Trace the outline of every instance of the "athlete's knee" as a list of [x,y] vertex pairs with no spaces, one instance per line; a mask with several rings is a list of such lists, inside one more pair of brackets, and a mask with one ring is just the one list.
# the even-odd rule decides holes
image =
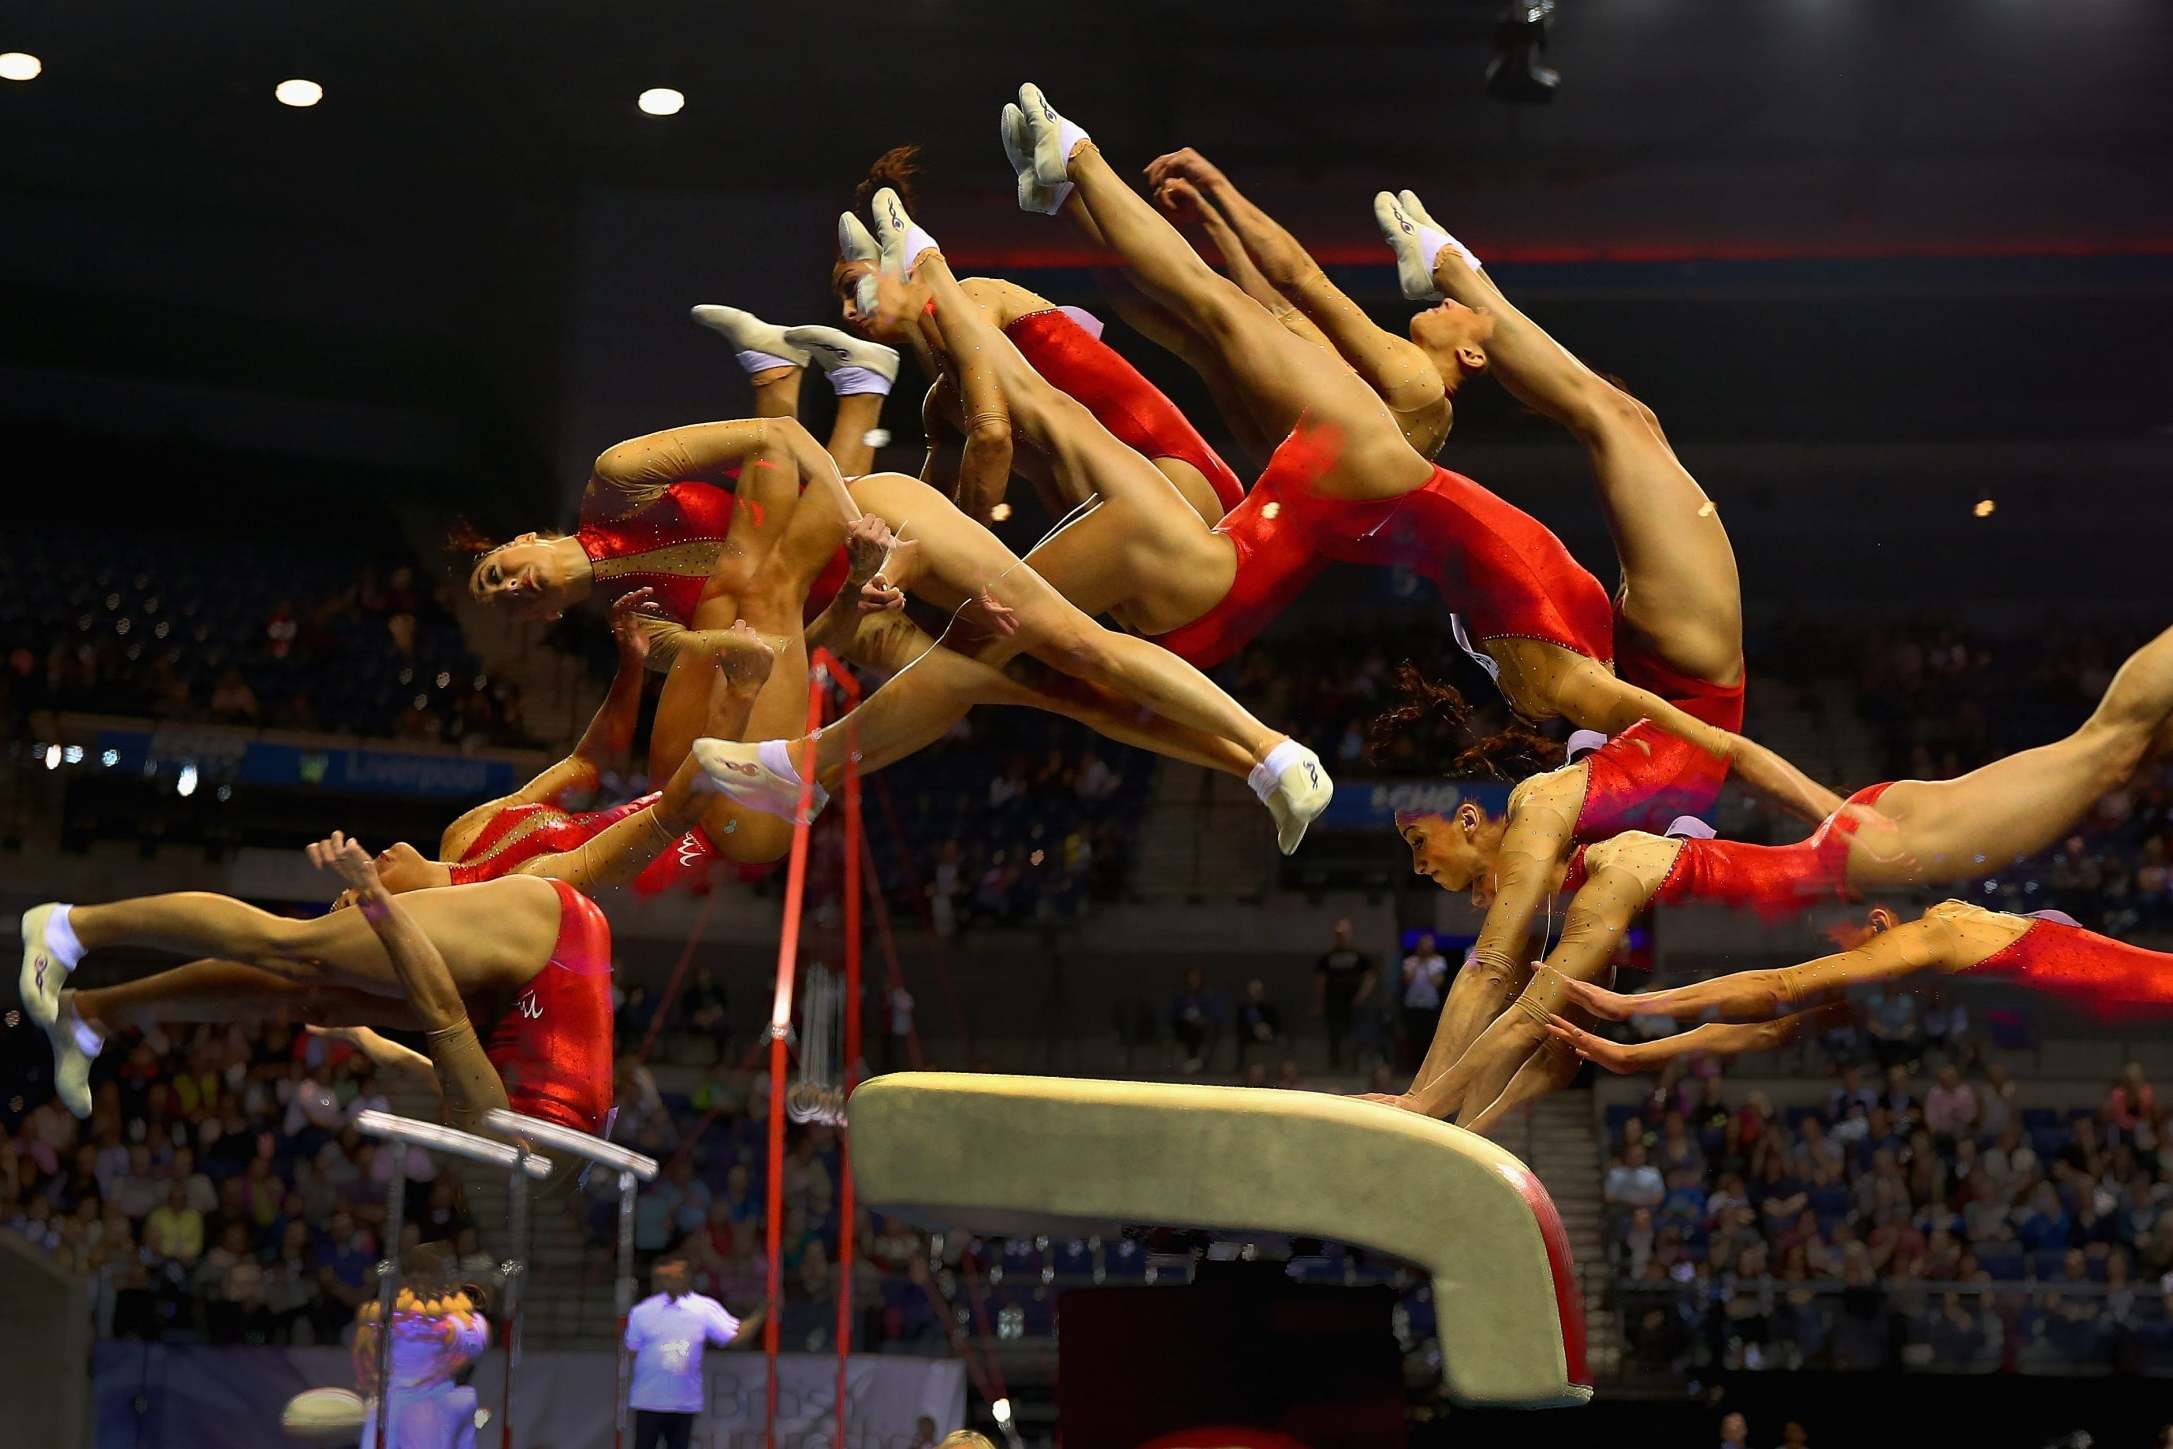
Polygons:
[[1116,671],[1117,661],[1112,639],[1108,632],[1083,615],[1062,618],[1036,629],[1031,653],[1051,667],[1073,677],[1099,682]]
[[1571,390],[1563,410],[1562,421],[1573,431],[1587,439],[1658,436],[1658,417],[1638,399],[1597,374],[1586,371],[1581,373]]

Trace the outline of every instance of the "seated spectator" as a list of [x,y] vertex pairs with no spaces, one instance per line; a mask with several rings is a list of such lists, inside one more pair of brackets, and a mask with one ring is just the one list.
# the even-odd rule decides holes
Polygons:
[[146,1218],[145,1249],[155,1256],[185,1269],[193,1267],[204,1249],[204,1215],[191,1201],[186,1179],[170,1179],[165,1203]]
[[1237,1010],[1237,1054],[1241,1066],[1252,1049],[1280,1046],[1283,1041],[1282,1015],[1276,1004],[1268,999],[1264,982],[1257,977],[1247,981],[1244,999]]
[[1973,1128],[1978,1114],[1974,1088],[1962,1081],[1957,1067],[1949,1064],[1940,1068],[1935,1085],[1927,1092],[1924,1107],[1924,1119],[1934,1138],[1950,1150],[1954,1139],[1966,1136]]
[[1172,1002],[1170,1017],[1173,1035],[1180,1048],[1183,1060],[1182,1069],[1190,1074],[1203,1070],[1214,1032],[1222,1017],[1221,1002],[1205,988],[1203,973],[1197,968],[1189,968],[1185,973],[1183,987]]
[[705,965],[696,968],[691,979],[684,988],[678,1012],[679,1030],[712,1038],[721,1038],[728,1034],[727,1002],[724,990],[712,968]]
[[1699,1174],[1695,1169],[1683,1168],[1666,1175],[1667,1192],[1660,1204],[1657,1216],[1658,1223],[1686,1232],[1693,1232],[1706,1220],[1708,1204],[1707,1194]]
[[1641,1142],[1632,1142],[1625,1150],[1620,1160],[1609,1169],[1603,1184],[1603,1198],[1610,1205],[1624,1210],[1637,1207],[1658,1208],[1666,1196],[1667,1188],[1658,1169],[1647,1161],[1645,1149]]
[[2099,1114],[2101,1120],[2115,1139],[2133,1141],[2138,1128],[2152,1121],[2157,1113],[2155,1092],[2140,1063],[2131,1061],[2125,1065],[2121,1078],[2109,1089]]
[[1996,1063],[1988,1068],[1983,1084],[1977,1090],[1978,1111],[1977,1132],[1981,1137],[1996,1139],[2018,1121],[2015,1105],[2015,1087],[2005,1067]]
[[1922,1044],[1916,1000],[1906,989],[1878,987],[1869,991],[1866,1002],[1866,1029],[1874,1057],[1882,1068],[1890,1070],[1921,1055]]
[[1906,1131],[1920,1116],[1920,1106],[1906,1067],[1898,1063],[1886,1068],[1884,1088],[1880,1095],[1879,1106],[1883,1108],[1898,1130]]

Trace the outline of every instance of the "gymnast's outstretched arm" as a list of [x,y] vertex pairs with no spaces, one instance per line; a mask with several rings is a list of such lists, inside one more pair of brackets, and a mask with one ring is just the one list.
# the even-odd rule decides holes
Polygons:
[[[1346,294],[1337,287],[1294,236],[1246,197],[1219,169],[1191,147],[1159,157],[1147,169],[1147,180],[1165,206],[1183,205],[1188,184],[1209,205],[1201,210],[1219,212],[1237,249],[1261,275],[1269,295],[1295,305],[1296,314],[1262,300],[1295,334],[1326,346],[1353,368],[1398,415],[1436,406],[1445,412],[1430,440],[1436,449],[1450,427],[1447,394],[1440,374],[1415,344],[1382,329]],[[1211,222],[1208,229],[1228,256],[1229,251]],[[1245,286],[1239,267],[1233,264],[1231,278]]]
[[[1597,1036],[1559,1015],[1550,1018],[1546,1028],[1556,1044],[1613,1073],[1628,1074],[1658,1069],[1677,1057],[1701,1055],[1722,1058],[1777,1049],[1797,1039],[1808,1029],[1826,1030],[1841,1025],[1852,1016],[1847,1002],[1836,1001],[1762,1022],[1734,1024],[1710,1023],[1682,1033],[1639,1043],[1621,1043]],[[1488,1118],[1499,1114],[1490,1108]]]
[[1533,973],[1518,997],[1445,1072],[1415,1088],[1408,1105],[1431,1116],[1455,1115],[1463,1123],[1494,1101],[1527,1061],[1550,1044],[1545,1025],[1548,1016],[1570,1004],[1568,982],[1597,982],[1608,972],[1622,935],[1650,895],[1640,875],[1618,866],[1602,866],[1579,889],[1568,908],[1561,940],[1541,968]]
[[965,429],[952,496],[962,511],[976,522],[987,523],[1006,492],[1013,465],[1012,419],[998,377],[986,357],[976,348],[955,349],[947,345],[939,311],[932,305],[918,317],[919,330],[959,400]]
[[790,470],[779,478],[795,493],[802,487],[827,489],[847,519],[856,516],[836,461],[795,418],[754,418],[685,425],[629,439],[612,446],[594,460],[583,509],[614,517],[629,514],[652,502],[674,483],[694,480],[749,493],[746,470]]
[[371,856],[358,843],[337,832],[307,849],[312,865],[333,871],[355,891],[355,904],[385,950],[408,1003],[419,1018],[448,1124],[467,1130],[477,1127],[490,1109],[509,1106],[505,1086],[479,1044],[457,983],[438,946],[380,881]]
[[1952,971],[1981,956],[1977,950],[1965,948],[1951,922],[1930,912],[1917,921],[1886,930],[1856,948],[1790,967],[1736,972],[1689,985],[1632,995],[1618,993],[1581,980],[1564,983],[1570,1002],[1598,1019],[1622,1021],[1633,1015],[1665,1016],[1678,1020],[1712,1014],[1734,1019],[1767,1020],[1851,987],[1896,980],[1928,971]]
[[1451,1069],[1523,986],[1528,974],[1530,932],[1542,906],[1557,888],[1559,871],[1573,831],[1575,806],[1562,798],[1577,782],[1551,774],[1528,783],[1513,804],[1496,863],[1495,892],[1468,960],[1453,982],[1429,1049],[1413,1080],[1412,1095]]

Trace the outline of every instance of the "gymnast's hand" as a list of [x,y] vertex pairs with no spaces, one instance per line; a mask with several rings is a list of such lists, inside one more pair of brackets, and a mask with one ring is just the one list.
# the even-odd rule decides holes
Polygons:
[[1545,1026],[1552,1037],[1568,1046],[1582,1058],[1613,1073],[1626,1074],[1639,1070],[1633,1048],[1595,1035],[1573,1024],[1559,1014],[1550,1014]]
[[997,599],[990,586],[985,586],[959,608],[957,616],[968,628],[991,635],[1008,637],[1017,633],[1020,627],[1018,616],[1014,610]]
[[880,568],[861,586],[859,608],[864,613],[902,610],[911,582],[919,570],[919,541],[894,539],[883,557]]
[[621,595],[612,602],[609,613],[609,624],[616,645],[621,666],[637,672],[645,666],[651,649],[651,634],[643,625],[643,621],[663,618],[662,609],[655,601],[653,588],[643,587]]
[[1614,1021],[1625,1021],[1636,1012],[1636,998],[1600,986],[1595,983],[1571,978],[1543,962],[1534,964],[1535,975],[1545,973],[1567,998],[1565,1005],[1577,1007],[1600,1019]]
[[1204,223],[1209,217],[1208,203],[1193,183],[1181,177],[1171,177],[1156,187],[1154,193],[1155,200],[1160,209],[1175,221]]
[[886,555],[896,544],[896,539],[885,521],[875,514],[863,513],[848,524],[845,544],[848,560],[848,584],[857,590],[882,571]]
[[1149,187],[1159,195],[1164,187],[1174,178],[1199,188],[1210,188],[1226,183],[1227,178],[1195,148],[1185,147],[1158,157],[1147,166],[1145,174]]
[[380,892],[382,888],[373,859],[360,843],[335,830],[327,839],[307,846],[306,854],[311,865],[316,869],[331,871],[359,897]]
[[1415,1098],[1408,1094],[1396,1094],[1367,1092],[1357,1095],[1358,1100],[1425,1115]]

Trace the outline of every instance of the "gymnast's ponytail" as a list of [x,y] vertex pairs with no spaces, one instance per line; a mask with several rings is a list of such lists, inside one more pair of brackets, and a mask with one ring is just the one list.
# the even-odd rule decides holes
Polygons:
[[1564,745],[1517,719],[1491,735],[1475,738],[1474,709],[1457,688],[1425,677],[1414,663],[1406,661],[1397,667],[1394,679],[1399,702],[1373,719],[1368,726],[1366,756],[1380,764],[1408,737],[1423,755],[1451,755],[1445,773],[1451,776],[1512,780],[1559,767],[1566,759]]
[[886,187],[896,191],[904,208],[910,213],[918,210],[917,181],[923,170],[919,160],[921,149],[916,143],[891,148],[876,159],[856,188],[852,206],[856,213],[866,213],[876,192]]

